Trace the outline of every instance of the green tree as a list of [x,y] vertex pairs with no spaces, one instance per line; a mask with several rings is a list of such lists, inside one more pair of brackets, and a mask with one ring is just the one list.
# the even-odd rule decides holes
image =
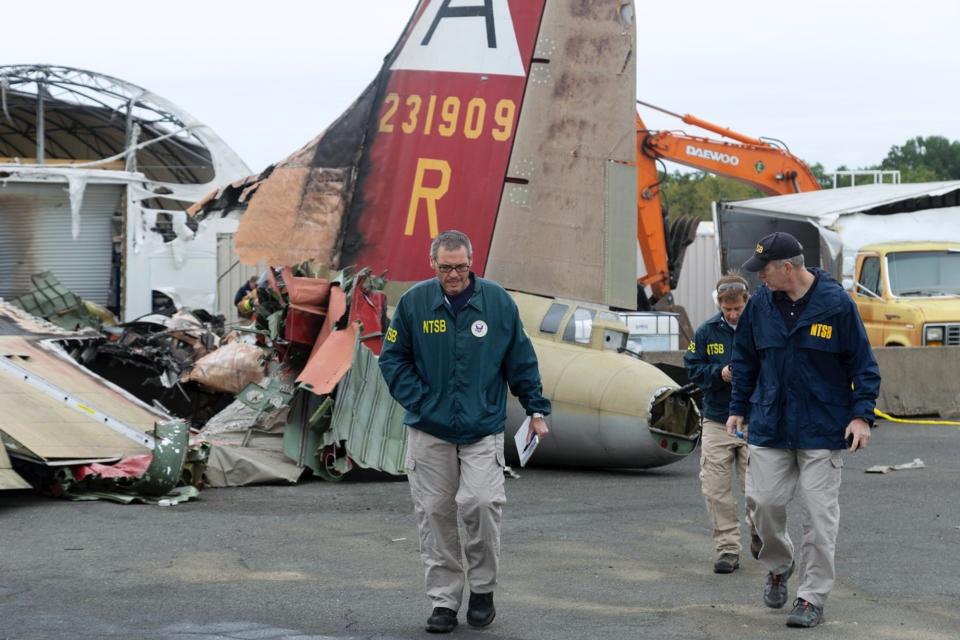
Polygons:
[[822,163],[817,162],[815,163],[807,163],[811,171],[822,189],[828,189],[833,187],[833,181],[832,177],[827,175],[827,172]]
[[960,141],[951,141],[942,136],[918,137],[909,140],[902,145],[894,145],[879,166],[881,169],[901,171],[902,182],[916,182],[950,180],[960,179]]
[[728,201],[749,199],[763,196],[762,192],[744,183],[731,179],[717,176],[704,172],[686,172],[674,171],[665,175],[661,184],[661,198],[668,206],[671,217],[688,215],[709,221],[712,217],[712,202],[721,200]]

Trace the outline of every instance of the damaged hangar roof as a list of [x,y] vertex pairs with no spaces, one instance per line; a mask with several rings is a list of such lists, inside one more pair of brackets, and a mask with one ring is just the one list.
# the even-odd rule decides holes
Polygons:
[[39,165],[61,165],[139,172],[152,181],[185,185],[202,185],[218,182],[216,173],[225,173],[228,180],[250,173],[243,162],[210,128],[170,102],[134,84],[99,73],[55,65],[0,65],[0,164]]
[[883,214],[914,211],[960,205],[960,181],[945,181],[941,182],[890,184],[876,184],[825,190],[720,203],[721,209],[754,214],[805,220],[818,219],[824,224],[829,225],[841,215],[853,213]]
[[236,220],[219,220],[203,226],[187,218],[184,210],[212,189],[251,173],[241,159],[212,129],[176,105],[139,86],[101,73],[53,65],[0,65],[0,297],[12,299],[30,292],[34,273],[53,272],[66,287],[86,300],[109,307],[124,320],[151,313],[161,295],[180,307],[214,310],[216,303],[216,255],[218,234],[234,233]]

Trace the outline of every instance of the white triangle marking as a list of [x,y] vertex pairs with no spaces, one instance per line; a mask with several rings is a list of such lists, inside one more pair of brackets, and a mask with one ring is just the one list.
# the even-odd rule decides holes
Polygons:
[[[392,70],[410,70],[454,72],[497,75],[524,76],[525,72],[520,55],[515,29],[507,0],[492,0],[493,25],[495,31],[496,47],[489,47],[486,16],[445,16],[440,19],[426,45],[422,44],[427,36],[443,4],[443,0],[432,0],[413,28],[409,38],[392,66]],[[476,7],[481,9],[485,6],[482,0],[452,0],[448,8]]]

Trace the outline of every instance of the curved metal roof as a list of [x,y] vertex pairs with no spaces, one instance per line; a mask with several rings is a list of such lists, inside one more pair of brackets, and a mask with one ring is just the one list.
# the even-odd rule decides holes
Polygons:
[[937,203],[930,201],[960,191],[960,180],[921,183],[875,184],[783,195],[720,203],[719,207],[723,209],[792,219],[825,221],[824,224],[831,224],[838,216],[853,213],[887,212],[885,208],[909,201],[918,201],[913,207],[902,206],[899,211],[953,205],[956,200]]
[[205,125],[171,103],[134,84],[102,74],[68,67],[47,65],[0,66],[0,163],[37,164],[99,167],[141,172],[149,179],[160,182],[188,185],[217,182],[218,164],[231,167],[229,179],[250,172],[232,150]]

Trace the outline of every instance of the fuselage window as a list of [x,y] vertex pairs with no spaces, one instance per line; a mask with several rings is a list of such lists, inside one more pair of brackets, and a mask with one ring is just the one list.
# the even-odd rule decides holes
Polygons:
[[593,319],[597,310],[582,307],[578,307],[568,322],[563,335],[563,340],[569,342],[590,343],[591,337]]
[[555,334],[559,331],[561,320],[569,308],[569,305],[557,303],[553,303],[548,310],[544,317],[540,327],[541,332],[546,333]]

